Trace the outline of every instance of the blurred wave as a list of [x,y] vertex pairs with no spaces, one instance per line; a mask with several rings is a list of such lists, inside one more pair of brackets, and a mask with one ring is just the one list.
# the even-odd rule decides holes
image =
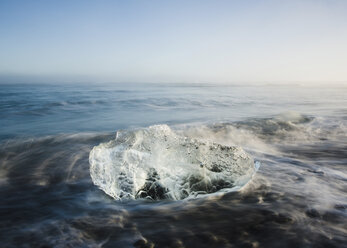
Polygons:
[[241,192],[232,192],[210,198],[191,200],[184,203],[167,201],[160,202],[142,201],[130,201],[116,202],[95,187],[90,179],[88,157],[93,146],[115,138],[115,133],[89,133],[56,135],[39,138],[7,140],[0,148],[1,180],[0,196],[2,200],[0,212],[1,236],[2,243],[7,247],[32,247],[36,246],[73,247],[149,247],[153,246],[184,247],[196,246],[205,247],[251,246],[255,244],[266,247],[279,245],[283,247],[302,246],[307,245],[317,247],[344,247],[346,234],[347,206],[345,195],[347,189],[346,122],[331,122],[325,119],[290,113],[269,118],[257,118],[239,122],[219,123],[208,125],[176,125],[171,127],[178,133],[187,137],[216,142],[226,145],[238,145],[244,147],[255,159],[260,161],[263,165],[254,179]]
[[[209,85],[204,87],[193,85],[116,85],[64,86],[30,85],[0,85],[0,214],[0,238],[2,247],[286,247],[346,247],[347,224],[347,99],[344,89],[327,87],[254,87]],[[167,125],[178,136],[208,144],[215,143],[223,147],[240,147],[256,161],[260,161],[261,166],[250,182],[240,190],[196,199],[155,201],[144,199],[116,201],[94,185],[90,175],[89,155],[93,147],[116,139],[117,133],[132,133],[157,124]]]

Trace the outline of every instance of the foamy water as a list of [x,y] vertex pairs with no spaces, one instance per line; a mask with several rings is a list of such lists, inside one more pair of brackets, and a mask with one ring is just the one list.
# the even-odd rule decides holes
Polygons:
[[10,247],[345,247],[347,232],[347,169],[347,88],[270,86],[254,87],[205,85],[201,88],[194,85],[110,85],[77,86],[2,85],[0,93],[1,140],[0,155],[0,228],[1,246]]

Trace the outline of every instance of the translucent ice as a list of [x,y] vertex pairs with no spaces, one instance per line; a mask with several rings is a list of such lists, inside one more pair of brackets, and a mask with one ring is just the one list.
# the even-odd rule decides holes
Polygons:
[[247,183],[252,177],[256,170],[253,159],[238,147],[223,146],[212,142],[192,139],[178,135],[166,125],[159,125],[134,131],[119,131],[115,140],[95,146],[90,153],[89,160],[91,177],[94,183],[106,193],[116,199],[124,199],[147,198],[156,200],[161,199],[172,199],[176,200],[219,192],[223,192],[238,189]]

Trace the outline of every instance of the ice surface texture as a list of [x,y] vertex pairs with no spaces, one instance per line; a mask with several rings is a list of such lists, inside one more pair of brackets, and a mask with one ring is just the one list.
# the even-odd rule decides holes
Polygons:
[[170,199],[179,200],[219,192],[231,191],[238,189],[247,183],[252,177],[256,170],[253,159],[240,148],[225,146],[211,142],[192,139],[178,135],[166,125],[156,125],[145,129],[130,131],[119,131],[115,140],[95,146],[90,153],[89,159],[91,177],[94,183],[106,193],[116,199],[127,199],[146,198],[155,200],[164,199]]

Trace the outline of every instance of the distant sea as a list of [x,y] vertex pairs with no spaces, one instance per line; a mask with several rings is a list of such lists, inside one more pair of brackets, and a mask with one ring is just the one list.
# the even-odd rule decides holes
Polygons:
[[259,85],[172,84],[0,84],[0,247],[282,247],[347,247],[347,86]]

